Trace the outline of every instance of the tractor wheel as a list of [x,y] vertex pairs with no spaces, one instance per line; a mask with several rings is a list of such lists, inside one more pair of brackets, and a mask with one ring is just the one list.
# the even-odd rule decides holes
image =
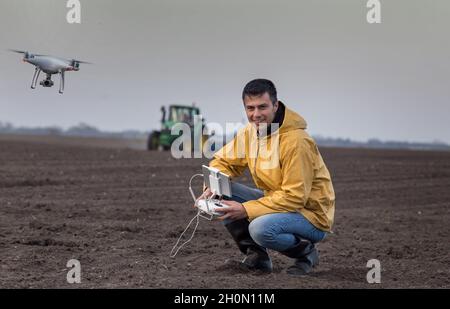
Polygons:
[[159,142],[160,132],[156,131],[153,131],[149,136],[147,144],[147,149],[150,150],[158,150],[159,146]]

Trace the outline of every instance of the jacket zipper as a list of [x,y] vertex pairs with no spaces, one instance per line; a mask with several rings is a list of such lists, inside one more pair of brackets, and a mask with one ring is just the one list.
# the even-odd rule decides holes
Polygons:
[[255,160],[254,165],[254,173],[255,179],[259,179],[257,177],[256,171],[256,167],[257,161],[259,154],[259,146],[260,140],[258,130],[257,133],[257,151]]

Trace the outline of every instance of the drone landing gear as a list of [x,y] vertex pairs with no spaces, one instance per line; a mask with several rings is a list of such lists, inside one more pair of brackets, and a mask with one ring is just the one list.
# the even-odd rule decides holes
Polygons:
[[36,67],[35,70],[32,81],[31,85],[31,89],[35,89],[36,87],[37,82],[39,75],[41,71],[40,69]]
[[[40,85],[44,87],[51,87],[55,84],[54,83],[51,79],[52,74],[48,73],[46,73],[46,77],[44,80],[40,81]],[[59,93],[63,95],[65,83],[65,70],[60,70],[58,73],[60,74],[60,78]],[[31,86],[32,89],[35,89],[38,81],[41,70],[40,68],[36,67],[35,70],[32,81]]]
[[65,77],[65,71],[63,70],[59,73],[61,74],[60,79],[60,84],[59,93],[62,94],[63,94],[64,89]]

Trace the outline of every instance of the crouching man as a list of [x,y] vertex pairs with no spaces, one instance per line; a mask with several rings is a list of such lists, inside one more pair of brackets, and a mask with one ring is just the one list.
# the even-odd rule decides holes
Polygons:
[[[224,215],[220,218],[245,257],[239,264],[244,269],[272,272],[272,263],[266,249],[274,250],[296,260],[287,272],[293,275],[306,275],[319,263],[319,256],[314,244],[323,240],[331,228],[334,218],[335,196],[329,172],[313,139],[305,132],[306,126],[305,120],[278,100],[275,86],[270,80],[258,79],[250,82],[244,88],[242,97],[249,124],[237,134],[235,138],[216,153],[209,165],[234,178],[238,177],[248,168],[257,188],[252,188],[232,181],[232,199],[224,202],[230,207],[223,209]],[[211,195],[211,191],[207,189],[200,198],[205,198]]]

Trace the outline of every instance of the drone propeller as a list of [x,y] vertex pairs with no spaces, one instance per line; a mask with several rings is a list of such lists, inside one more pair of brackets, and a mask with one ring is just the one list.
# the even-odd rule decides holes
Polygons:
[[24,54],[24,57],[27,58],[31,55],[38,56],[44,56],[46,55],[38,54],[34,54],[27,52],[29,51],[24,51],[13,49],[8,49],[9,51],[17,53]]
[[28,51],[24,51],[12,49],[9,49],[7,50],[12,52],[26,54],[27,52]]
[[71,61],[71,65],[74,69],[74,70],[78,71],[81,63],[86,64],[92,64],[92,63],[84,61],[73,59],[69,60]]
[[75,59],[71,59],[71,60],[74,64],[75,62],[78,63],[88,64],[92,64],[94,63],[79,60]]
[[9,51],[21,54],[23,54],[25,59],[28,59],[30,54],[29,53],[28,51],[24,51],[12,49],[9,49]]

